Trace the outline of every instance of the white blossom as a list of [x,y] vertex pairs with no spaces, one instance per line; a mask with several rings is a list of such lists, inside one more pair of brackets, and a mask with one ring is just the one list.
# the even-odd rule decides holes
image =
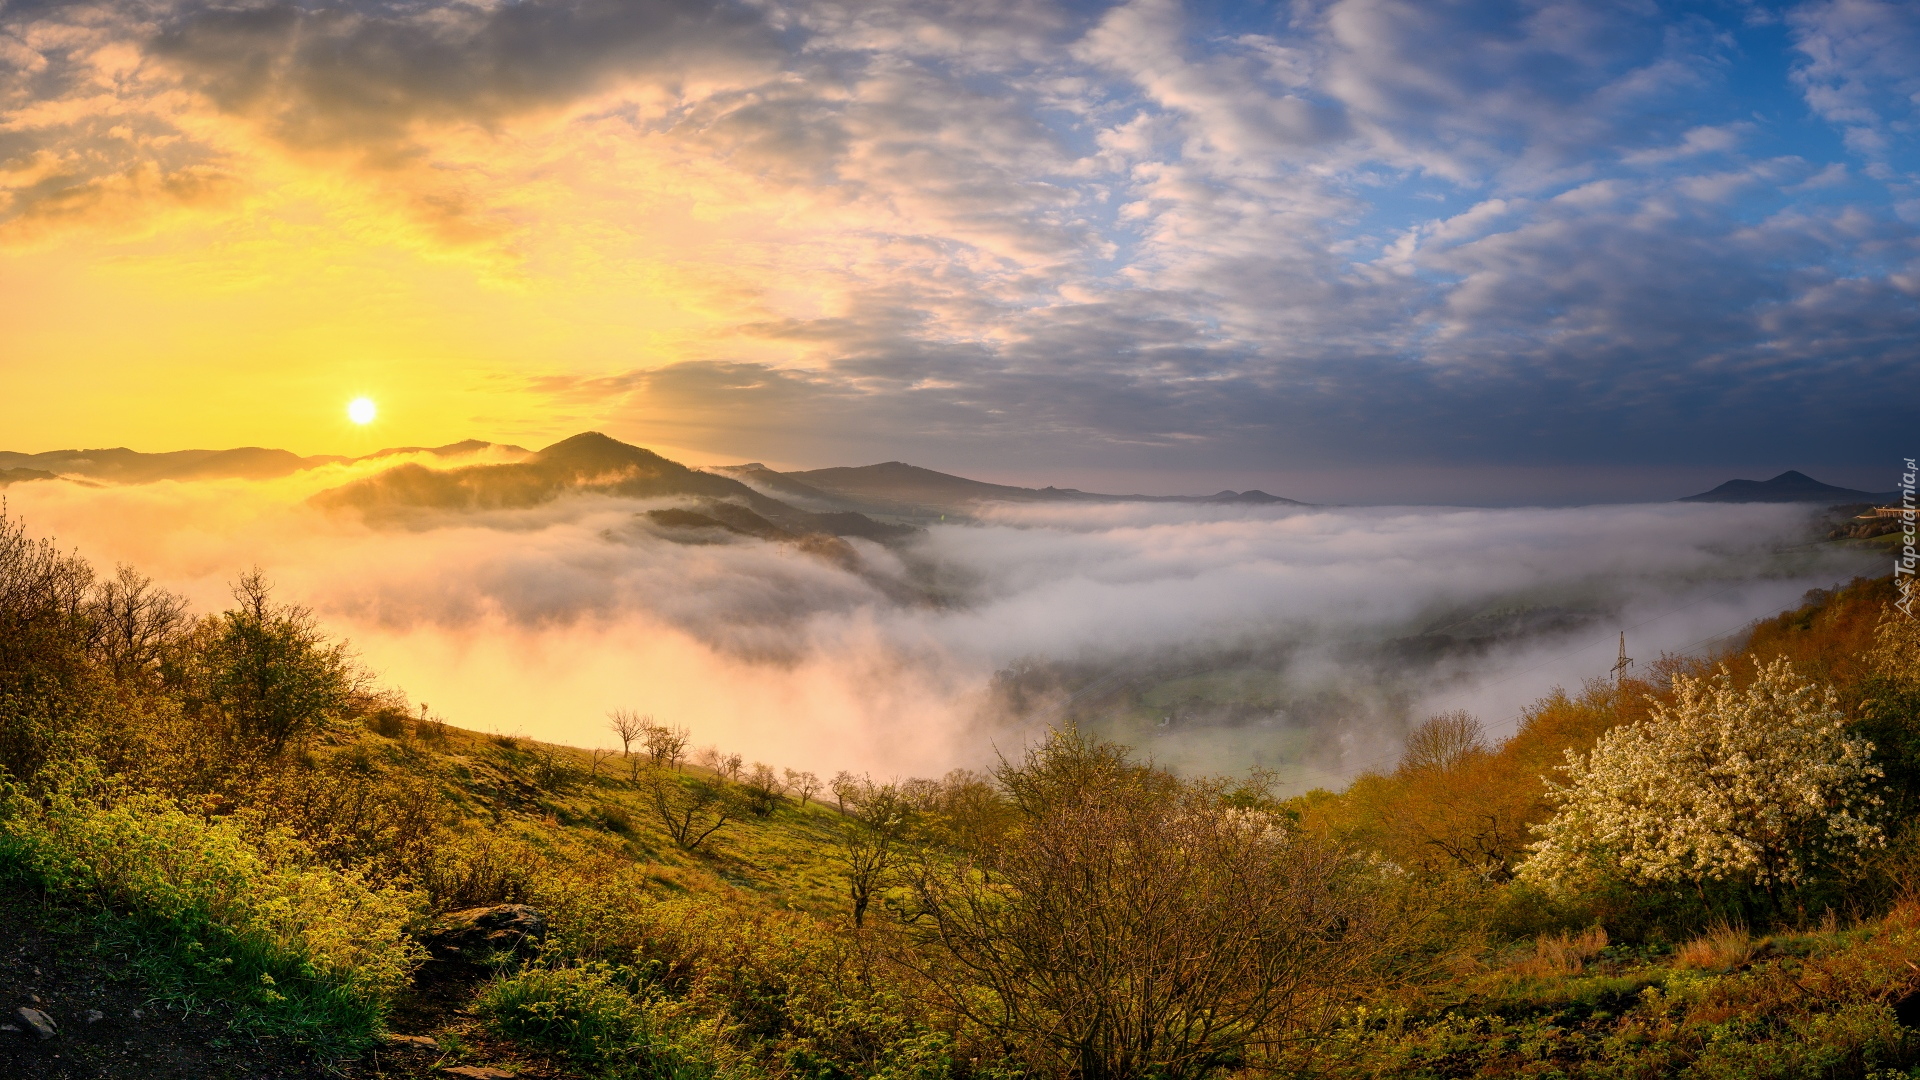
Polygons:
[[1842,853],[1884,842],[1874,818],[1882,800],[1873,792],[1882,771],[1870,761],[1873,744],[1848,735],[1834,693],[1799,678],[1788,661],[1766,664],[1750,686],[1738,690],[1725,667],[1708,680],[1676,676],[1674,705],[1656,705],[1652,719],[1607,731],[1586,756],[1567,751],[1566,783],[1547,782],[1558,810],[1551,821],[1533,828],[1540,837],[1520,871],[1521,878],[1559,892],[1606,875],[1644,886],[1725,882],[1793,886]]

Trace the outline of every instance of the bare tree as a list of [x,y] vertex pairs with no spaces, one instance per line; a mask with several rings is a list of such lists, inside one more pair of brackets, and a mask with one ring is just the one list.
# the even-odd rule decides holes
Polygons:
[[1389,922],[1364,864],[1289,827],[1284,818],[1232,806],[1218,787],[1188,784],[1130,760],[1125,751],[1068,731],[1001,769],[998,778],[1020,812],[1021,826],[987,856],[969,860],[921,859],[913,881],[916,948],[896,947],[895,959],[921,973],[936,1005],[975,1022],[1027,1056],[1028,1070],[1089,1080],[1117,1080],[1143,1076],[1195,1080],[1236,1062],[1257,1065],[1261,1053],[1304,1025],[1328,1015],[1373,958]]
[[1426,769],[1450,770],[1470,757],[1487,752],[1482,725],[1473,715],[1461,709],[1434,715],[1416,727],[1407,737],[1403,757],[1399,767],[1403,773]]
[[735,817],[737,803],[723,780],[686,775],[649,764],[643,775],[643,785],[660,820],[674,842],[684,850],[693,851]]
[[690,733],[686,728],[652,723],[648,716],[649,723],[643,734],[643,738],[650,764],[658,768],[677,769],[686,754],[690,740]]
[[61,733],[75,724],[78,709],[72,708],[88,675],[86,606],[94,575],[90,566],[76,555],[62,554],[49,539],[28,539],[22,520],[9,516],[4,500],[0,500],[0,703],[0,767],[19,779],[32,775],[56,748]]
[[590,780],[597,781],[598,777],[598,770],[605,761],[617,752],[610,749],[593,749],[590,751],[591,761]]
[[744,768],[744,760],[741,754],[733,753],[718,756],[714,770],[724,779],[731,782],[739,782]]
[[746,772],[741,784],[746,795],[749,809],[756,816],[764,818],[770,816],[778,806],[783,793],[777,774],[771,766],[756,762]]
[[916,830],[924,840],[958,851],[978,853],[990,849],[1016,822],[1012,808],[1000,794],[989,777],[964,769],[956,769],[926,788],[913,803],[918,817]]
[[837,856],[847,880],[855,927],[861,927],[873,899],[884,889],[907,840],[914,819],[911,802],[896,784],[877,785],[865,779],[844,785],[845,816],[839,824],[840,847]]
[[821,788],[820,778],[811,771],[799,771],[789,768],[784,770],[787,791],[797,798],[801,806],[805,806]]
[[118,566],[115,578],[95,585],[88,609],[94,626],[94,653],[118,681],[157,677],[165,647],[186,629],[188,608],[184,598],[153,586],[151,579],[124,564]]
[[847,805],[851,798],[856,797],[861,788],[862,778],[856,776],[849,771],[841,770],[835,775],[830,784],[830,789],[836,797],[836,806],[843,814],[847,812]]
[[641,714],[636,711],[622,708],[608,713],[609,727],[621,741],[622,747],[621,754],[632,764],[632,779],[638,780],[638,761],[633,758],[632,752],[634,743],[643,739],[653,726],[653,717],[649,714]]

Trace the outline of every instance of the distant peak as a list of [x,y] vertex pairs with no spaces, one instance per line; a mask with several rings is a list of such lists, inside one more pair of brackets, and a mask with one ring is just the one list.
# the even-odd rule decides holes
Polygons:
[[1881,494],[1834,486],[1817,480],[1797,470],[1788,470],[1766,481],[1737,479],[1728,481],[1707,492],[1683,498],[1682,502],[1805,502],[1826,501],[1839,502],[1870,501],[1880,498]]
[[623,442],[599,432],[590,431],[576,435],[546,447],[533,456],[534,463],[580,472],[593,472],[631,468],[685,470],[683,466],[644,448]]
[[626,447],[631,446],[597,431],[586,431],[567,438],[543,448],[542,453],[565,447],[576,447],[600,445],[608,445]]

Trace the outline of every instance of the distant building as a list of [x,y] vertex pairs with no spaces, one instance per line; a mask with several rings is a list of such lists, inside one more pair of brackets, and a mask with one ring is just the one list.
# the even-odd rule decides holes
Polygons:
[[1898,518],[1907,512],[1901,507],[1876,507],[1867,514],[1860,515],[1864,518]]

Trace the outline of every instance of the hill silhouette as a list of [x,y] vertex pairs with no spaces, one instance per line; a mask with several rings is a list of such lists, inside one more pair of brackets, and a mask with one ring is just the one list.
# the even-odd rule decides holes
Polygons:
[[[125,447],[50,451],[34,454],[0,451],[0,470],[34,470],[55,478],[79,478],[125,484],[149,483],[166,480],[273,479],[324,465],[421,453],[449,457],[480,452],[496,445],[480,440],[469,440],[437,447],[404,447],[384,449],[358,458],[336,455],[301,456],[282,449],[243,447],[219,451],[199,449],[153,453],[138,452]],[[505,446],[504,450],[525,453],[523,447]]]
[[258,447],[145,453],[122,447],[25,453],[0,451],[0,483],[38,479],[77,479],[122,484],[219,479],[270,480],[326,465],[376,461],[413,454],[455,459],[492,450],[528,458],[443,470],[408,462],[374,480],[349,484],[320,500],[325,505],[355,508],[378,515],[414,509],[466,510],[520,508],[541,504],[572,488],[632,497],[687,496],[735,500],[783,529],[882,539],[900,535],[896,527],[867,519],[868,514],[922,519],[950,513],[963,514],[989,503],[1146,502],[1307,505],[1256,490],[1199,496],[1111,495],[1050,486],[1039,489],[988,483],[899,462],[783,473],[759,463],[696,470],[595,431],[557,442],[534,455],[520,446],[470,439],[435,447],[407,446],[387,448],[356,457],[336,455],[301,456],[286,450]]
[[0,486],[5,486],[11,484],[39,480],[53,480],[58,478],[54,473],[46,471],[27,468],[0,468]]
[[646,449],[617,440],[598,432],[585,432],[547,447],[520,462],[433,469],[409,462],[317,495],[313,501],[324,508],[355,510],[374,520],[391,520],[424,510],[471,511],[532,508],[569,494],[591,493],[630,498],[684,498],[696,506],[686,512],[735,525],[735,530],[765,536],[767,530],[755,524],[742,529],[728,506],[744,509],[751,517],[792,535],[819,534],[887,540],[910,534],[911,528],[878,522],[857,513],[818,513],[793,507],[728,477],[693,469]]
[[288,451],[246,446],[227,450],[188,450],[158,453],[142,453],[123,447],[98,449],[62,450],[33,454],[0,452],[0,468],[33,469],[61,476],[78,477],[120,483],[145,483],[169,479],[271,479],[329,462],[347,460],[339,457],[303,458]]
[[1789,470],[1765,481],[1737,479],[1728,481],[1707,492],[1681,498],[1683,502],[1744,503],[1760,502],[1776,503],[1819,502],[1835,503],[1891,501],[1898,496],[1892,492],[1872,493],[1825,484],[1795,470]]
[[901,511],[927,510],[964,513],[982,504],[999,502],[1030,503],[1167,502],[1178,503],[1222,503],[1306,505],[1257,490],[1238,492],[1227,490],[1205,496],[1111,495],[1050,486],[1038,489],[982,482],[897,461],[858,467],[837,467],[780,474],[756,465],[736,467],[758,482],[791,484],[833,497]]

